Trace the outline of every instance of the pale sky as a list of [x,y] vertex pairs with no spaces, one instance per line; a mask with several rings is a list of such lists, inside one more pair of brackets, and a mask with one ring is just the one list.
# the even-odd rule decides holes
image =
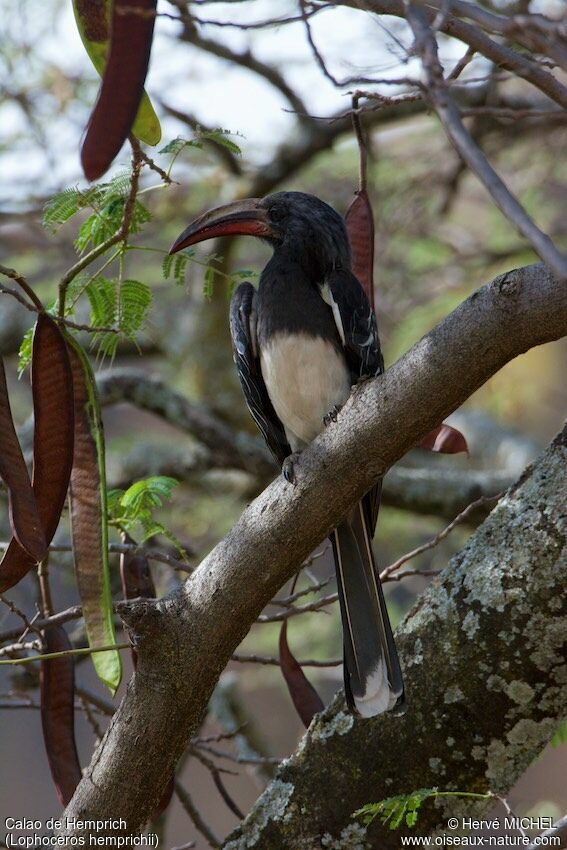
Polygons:
[[[16,88],[19,80],[29,80],[32,90],[43,91],[46,85],[57,97],[38,97],[37,109],[46,138],[31,138],[0,153],[0,204],[9,210],[22,195],[23,186],[40,194],[80,180],[79,151],[81,138],[87,118],[87,110],[73,98],[73,87],[63,92],[69,103],[63,115],[57,115],[65,83],[57,78],[56,67],[62,68],[79,86],[86,80],[95,80],[96,74],[80,42],[69,2],[52,2],[53,21],[42,18],[50,4],[31,0],[0,0],[0,42],[26,41],[32,48],[27,55],[20,55],[13,70],[13,84]],[[245,136],[240,142],[246,159],[259,163],[269,158],[270,150],[284,139],[293,127],[293,117],[284,111],[290,107],[281,94],[255,74],[221,61],[187,45],[178,45],[172,37],[180,25],[164,18],[158,18],[147,88],[151,96],[159,94],[167,103],[192,113],[209,126],[224,126]],[[381,77],[414,76],[420,71],[415,63],[400,64],[404,44],[409,42],[404,23],[396,18],[378,18],[355,10],[334,8],[312,18],[313,35],[332,72],[338,77],[372,73]],[[350,105],[350,99],[335,88],[315,65],[302,22],[269,30],[247,31],[207,26],[201,30],[205,37],[222,40],[238,51],[250,47],[259,59],[275,64],[303,98],[312,114],[324,116]],[[255,21],[297,12],[298,5],[292,0],[252,0],[246,3],[216,3],[206,7],[195,7],[199,16],[224,20]],[[18,105],[8,102],[0,105],[0,141],[3,147],[17,128],[28,125]],[[449,64],[464,52],[462,44],[445,42],[441,56]],[[164,144],[183,131],[178,123],[166,118],[162,122]],[[158,11],[176,13],[166,0],[160,0]],[[395,93],[391,86],[380,86],[381,90]],[[43,33],[39,42],[33,35],[39,31]]]

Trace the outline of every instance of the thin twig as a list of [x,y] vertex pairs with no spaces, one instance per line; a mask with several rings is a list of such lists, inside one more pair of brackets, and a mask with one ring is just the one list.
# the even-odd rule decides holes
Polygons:
[[[236,653],[231,656],[231,660],[241,663],[254,663],[262,665],[267,665],[280,666],[280,659],[276,657],[264,656],[252,654],[246,654]],[[300,666],[309,667],[315,667],[319,668],[332,667],[342,664],[342,659],[319,660],[313,659],[298,661]]]
[[19,659],[0,660],[0,665],[10,665],[25,664],[41,660],[46,660],[69,656],[76,656],[89,655],[95,653],[113,650],[132,649],[131,643],[120,643],[93,648],[88,647],[49,653],[40,654]]
[[241,820],[246,816],[240,809],[229,793],[222,779],[221,773],[229,773],[236,775],[233,771],[229,771],[220,768],[210,759],[205,756],[197,747],[193,746],[191,750],[192,755],[202,764],[208,769],[220,795],[229,809],[235,816]]
[[174,182],[167,172],[158,165],[141,147],[138,141],[134,135],[130,133],[129,140],[131,145],[143,162],[152,170],[158,174],[164,183],[171,184]]
[[[34,631],[41,630],[51,625],[62,624],[82,617],[82,607],[78,605],[64,610],[47,618],[41,617],[37,617],[34,621]],[[14,628],[0,632],[0,642],[19,638],[21,632],[20,628]]]
[[42,646],[42,642],[38,639],[33,641],[23,642],[20,641],[0,648],[0,657],[4,655],[11,655],[17,652],[26,652],[32,650],[40,650]]
[[222,751],[210,746],[199,743],[194,745],[209,753],[216,756],[239,764],[260,765],[279,765],[283,759],[280,758],[264,756],[243,756],[235,755],[226,751]]
[[49,550],[40,562],[38,572],[39,584],[41,599],[41,604],[43,616],[46,618],[50,617],[54,612],[52,597],[49,579],[49,571],[48,567],[49,563]]
[[460,113],[449,92],[438,56],[437,42],[427,22],[427,16],[423,9],[405,0],[408,21],[415,36],[415,50],[421,59],[426,78],[425,90],[450,140],[460,155],[485,186],[506,218],[514,224],[541,257],[561,280],[567,279],[567,256],[560,252],[549,237],[541,231],[493,168],[482,151],[473,140],[463,123]]
[[215,836],[202,818],[189,793],[176,778],[174,784],[175,792],[182,806],[192,821],[197,830],[203,835],[209,845],[214,848],[218,848],[221,846],[220,842]]
[[362,192],[367,189],[367,169],[368,151],[361,122],[359,107],[359,97],[357,93],[352,94],[352,121],[358,145],[359,155],[359,191]]
[[25,278],[15,270],[4,266],[0,264],[0,273],[16,282],[24,291],[33,303],[37,311],[42,312],[45,310],[44,306],[39,298],[35,293]]
[[119,242],[126,242],[130,228],[138,190],[140,173],[143,163],[140,153],[140,148],[133,145],[132,167],[129,192],[125,202],[121,224],[115,234],[94,248],[73,265],[59,281],[59,291],[58,314],[61,319],[65,314],[65,302],[67,290],[72,280],[91,263],[115,244]]
[[[193,572],[196,567],[165,552],[155,548],[146,547],[142,544],[111,543],[108,547],[109,553],[123,554],[125,553],[142,554],[149,559],[166,564],[177,570],[189,573]],[[72,545],[60,544],[62,545],[50,545],[49,550],[52,553],[72,552]],[[0,549],[6,549],[9,544],[5,541],[0,541]]]
[[451,71],[447,76],[447,81],[453,81],[457,79],[472,60],[476,54],[476,50],[474,48],[469,46],[464,54],[457,62]]
[[384,581],[401,568],[406,563],[424,552],[434,548],[451,533],[456,526],[460,524],[478,508],[490,502],[499,500],[504,495],[504,491],[492,496],[482,496],[471,503],[462,511],[440,532],[428,541],[405,554],[384,569],[380,574],[380,579]]
[[103,732],[92,710],[88,700],[83,697],[79,697],[81,706],[89,724],[91,727],[98,742],[103,738]]
[[[120,333],[119,329],[113,328],[100,327],[77,323],[67,318],[62,319],[58,317],[58,323],[75,330],[83,331],[94,334],[103,333]],[[0,284],[0,293],[7,294],[13,297],[28,310],[35,313],[39,312],[43,312],[43,307],[41,310],[27,301],[23,296],[15,290]]]
[[19,639],[23,640],[29,631],[35,632],[40,638],[42,637],[41,630],[33,621],[37,619],[38,615],[37,613],[31,621],[30,621],[24,612],[11,600],[2,594],[0,595],[0,599],[10,610],[14,614],[22,620],[26,628]]
[[334,593],[304,605],[295,607],[291,607],[285,610],[272,615],[266,615],[262,614],[257,618],[256,623],[267,623],[280,622],[289,618],[295,616],[308,612],[318,611],[327,606],[332,604],[337,601],[338,595]]

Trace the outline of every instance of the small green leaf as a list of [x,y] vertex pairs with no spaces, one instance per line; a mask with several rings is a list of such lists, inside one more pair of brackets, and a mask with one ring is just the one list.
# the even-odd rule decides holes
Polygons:
[[183,285],[185,282],[185,275],[187,264],[195,257],[195,252],[193,248],[188,248],[174,255],[165,255],[162,264],[163,275],[166,280],[172,277],[177,285]]
[[183,554],[183,548],[173,533],[162,524],[154,519],[153,513],[162,506],[164,501],[170,498],[174,487],[179,483],[175,479],[164,476],[154,476],[134,483],[125,491],[117,490],[109,492],[109,521],[114,525],[124,531],[135,532],[135,536],[141,542],[157,534],[161,534],[167,537]]
[[131,338],[143,327],[152,301],[152,295],[150,287],[136,280],[127,279],[122,282],[119,292],[119,329],[127,336]]
[[214,287],[215,270],[210,265],[206,268],[203,285],[203,294],[207,300],[211,300],[213,295]]
[[186,147],[191,147],[199,149],[203,148],[203,144],[196,139],[189,140],[182,137],[176,137],[162,148],[159,152],[161,154],[172,154],[176,156]]
[[406,815],[406,823],[408,827],[413,827],[417,823],[418,815],[418,810],[408,811]]
[[27,330],[22,339],[18,354],[18,377],[21,377],[31,362],[34,328],[32,327]]
[[236,155],[241,155],[242,153],[241,148],[228,136],[240,135],[224,128],[217,128],[210,130],[205,130],[199,129],[198,134],[199,138],[215,142],[215,143],[224,147],[232,153]]
[[[354,812],[353,817],[362,817],[365,824],[369,825],[376,817],[380,817],[382,825],[388,825],[390,830],[397,830],[405,822],[408,826],[412,827],[417,823],[418,813],[424,800],[442,795],[436,787],[419,789],[408,795],[399,795],[366,805]],[[459,792],[450,792],[454,796]]]
[[97,276],[88,284],[85,290],[91,309],[91,324],[95,327],[100,327],[109,328],[113,327],[116,321],[117,311],[117,300],[115,283],[111,280],[102,276]]
[[90,205],[96,196],[96,187],[85,190],[81,190],[75,187],[66,189],[50,198],[45,205],[42,222],[44,227],[53,232],[57,231],[60,225],[66,222],[80,210]]

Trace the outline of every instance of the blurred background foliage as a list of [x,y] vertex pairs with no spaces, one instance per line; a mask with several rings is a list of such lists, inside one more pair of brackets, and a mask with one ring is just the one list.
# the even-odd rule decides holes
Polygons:
[[[144,170],[141,199],[152,217],[131,240],[126,275],[149,285],[154,299],[148,323],[136,345],[120,345],[111,368],[127,366],[160,376],[170,387],[205,405],[235,426],[254,434],[233,369],[227,327],[228,287],[226,277],[206,278],[206,247],[188,263],[182,286],[163,276],[162,261],[171,242],[194,216],[245,191],[270,163],[282,141],[292,147],[303,130],[297,116],[282,111],[282,94],[258,74],[181,41],[178,25],[160,20],[148,86],[164,128],[160,149],[177,136],[192,137],[191,123],[229,127],[243,154],[228,156],[213,143],[184,149],[175,162],[172,185],[165,186],[155,172]],[[369,128],[371,155],[369,179],[376,224],[376,303],[386,364],[392,363],[471,292],[500,273],[537,260],[472,175],[464,173],[435,118],[424,112]],[[43,208],[54,192],[80,184],[77,147],[98,84],[74,29],[67,1],[51,0],[48,13],[29,0],[2,0],[0,24],[0,248],[3,263],[24,274],[45,302],[55,298],[58,279],[76,259],[74,244],[83,212],[53,233],[41,226]],[[544,229],[564,246],[567,211],[567,128],[560,123],[475,120],[484,148],[507,183]],[[495,422],[543,446],[557,431],[566,407],[565,343],[539,347],[508,365],[464,405],[467,411],[482,411]],[[245,472],[216,470],[187,476],[158,516],[189,549],[195,565],[230,528],[260,484]],[[149,413],[121,403],[104,410],[110,483],[122,486],[132,480],[131,469],[177,475],[163,464],[171,452],[193,451],[198,441]],[[246,32],[203,26],[199,32],[237,52],[250,49],[289,78],[316,116],[348,105],[317,72],[302,33],[290,27]],[[231,664],[249,727],[256,725],[268,755],[283,755],[291,749],[300,729],[276,666]],[[313,192],[344,213],[358,183],[358,150],[348,132],[288,176],[278,187]],[[355,13],[336,10],[338,24],[321,25],[321,48],[348,68],[368,61],[374,49],[395,76],[398,64],[392,53],[401,24],[391,20],[388,30],[365,31]],[[441,531],[447,520],[383,506],[376,539],[377,560],[382,567]],[[31,409],[28,378],[16,379],[17,350],[34,317],[5,295],[0,296],[0,351],[6,356],[15,418],[23,424]],[[289,643],[298,658],[338,657],[342,650],[337,606],[290,620]],[[547,800],[552,814],[567,803],[564,790],[550,788],[540,776],[518,790],[515,805],[525,812]],[[261,270],[270,250],[254,239],[233,242],[222,270]],[[411,565],[427,571],[443,567],[471,532],[465,524]],[[5,711],[0,732],[3,747],[26,750],[31,720],[27,712]],[[386,586],[394,623],[410,607],[427,580],[419,576]],[[277,655],[278,623],[255,625],[240,650],[270,656]],[[273,3],[217,3],[216,17],[270,17]],[[465,471],[487,463],[473,452],[470,457],[411,457],[408,462]],[[52,560],[60,607],[73,602],[69,559],[63,555]],[[340,667],[307,671],[326,700],[340,685]],[[14,780],[4,776],[0,797],[10,802],[5,812],[29,816]],[[258,776],[247,774],[235,793],[244,807],[256,796]],[[154,570],[159,593],[166,593],[181,577],[162,564]],[[33,611],[34,588],[31,576],[15,595],[19,605]],[[1,691],[26,691],[26,674],[3,675]],[[93,732],[83,723],[80,752],[87,759]],[[318,578],[329,573],[324,556],[312,568]],[[445,38],[441,43],[448,57],[460,55],[454,43]],[[211,790],[203,777],[195,796],[202,802]],[[148,151],[164,169],[172,155]],[[219,832],[235,821],[215,812]],[[57,810],[48,795],[37,817]],[[111,176],[129,167],[125,149]],[[45,780],[44,764],[34,766],[35,784]],[[294,10],[293,3],[280,3],[278,15]],[[2,510],[1,537],[8,535],[6,513]],[[232,102],[239,91],[240,118]],[[522,83],[512,82],[513,91],[522,93]],[[82,305],[78,320],[88,320]],[[65,543],[65,527],[57,539]]]

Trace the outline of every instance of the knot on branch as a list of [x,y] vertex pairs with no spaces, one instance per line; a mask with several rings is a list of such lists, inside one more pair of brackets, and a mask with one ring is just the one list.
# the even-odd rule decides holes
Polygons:
[[157,600],[145,598],[138,598],[116,603],[116,609],[124,624],[135,646],[136,646],[140,637],[149,637],[155,634],[157,630],[162,628],[162,623],[163,615]]
[[514,296],[518,293],[519,289],[518,281],[515,272],[517,270],[512,270],[501,275],[494,280],[493,285],[497,290],[499,294],[507,297]]

